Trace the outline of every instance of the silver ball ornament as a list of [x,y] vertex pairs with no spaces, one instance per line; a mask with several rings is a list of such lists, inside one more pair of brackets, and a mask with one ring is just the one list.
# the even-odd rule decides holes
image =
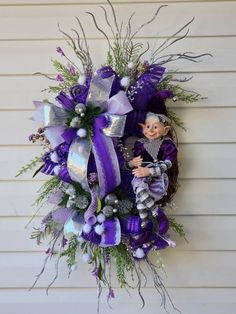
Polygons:
[[175,95],[172,99],[175,103],[178,99]]
[[109,205],[105,205],[107,206],[104,206],[102,210],[103,214],[107,217],[109,217],[113,215],[113,207]]
[[147,226],[148,222],[147,220],[143,220],[141,223],[141,228],[143,229]]
[[109,205],[117,204],[118,200],[116,195],[113,193],[109,194],[105,197],[105,202],[108,206]]
[[86,109],[84,104],[80,103],[78,103],[75,107],[75,112],[79,114],[82,114],[80,113],[85,112]]

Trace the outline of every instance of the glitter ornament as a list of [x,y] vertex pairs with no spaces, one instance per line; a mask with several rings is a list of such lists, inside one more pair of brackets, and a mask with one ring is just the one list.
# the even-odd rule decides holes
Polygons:
[[80,121],[79,117],[76,117],[72,118],[72,119],[70,123],[70,126],[74,128],[79,127]]
[[75,112],[79,114],[82,114],[80,113],[85,112],[86,108],[84,104],[82,103],[78,103],[75,107]]
[[90,232],[92,228],[89,224],[84,224],[82,230],[83,228],[83,232],[87,234],[90,233]]
[[102,210],[103,214],[107,217],[109,217],[113,215],[113,207],[109,205],[105,205],[107,206],[104,206]]
[[108,194],[105,198],[105,203],[108,205],[112,205],[116,203],[114,202],[118,200],[116,195],[112,193],[110,194]]
[[123,77],[120,81],[121,86],[125,87],[129,87],[128,86],[130,82],[130,78],[128,77]]
[[129,62],[127,66],[129,70],[130,69],[133,69],[134,67],[134,63],[133,62]]
[[86,209],[88,207],[89,203],[89,201],[87,197],[83,195],[79,195],[81,196],[76,197],[75,202],[76,206],[81,209]]
[[87,132],[86,129],[82,128],[81,128],[77,131],[77,135],[81,138],[85,138],[87,136]]
[[82,76],[79,76],[78,80],[78,84],[80,85],[84,85],[86,81],[86,77],[84,75],[80,75]]
[[94,229],[95,231],[98,235],[102,235],[104,232],[104,226],[101,224],[97,224]]
[[56,165],[53,170],[55,175],[58,176],[60,171],[60,166],[58,165]]

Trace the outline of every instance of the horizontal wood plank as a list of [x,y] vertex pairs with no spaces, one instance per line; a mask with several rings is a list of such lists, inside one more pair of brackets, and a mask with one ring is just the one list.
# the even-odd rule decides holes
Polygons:
[[[63,288],[59,289],[51,288],[48,297],[43,289],[33,289],[30,293],[25,289],[21,289],[1,290],[0,300],[2,312],[9,314],[15,314],[16,312],[29,313],[34,309],[34,314],[38,314],[50,312],[57,311],[57,314],[63,314],[66,312],[74,312],[75,308],[79,308],[80,312],[95,313],[97,298],[97,288],[84,289],[67,289]],[[183,313],[194,314],[233,314],[236,306],[235,296],[236,290],[235,288],[182,288],[169,288],[168,291],[174,303]],[[115,299],[111,300],[112,314],[127,313],[133,314],[135,313],[150,314],[158,308],[158,314],[165,314],[165,310],[159,307],[160,303],[160,299],[155,289],[151,288],[141,289],[146,302],[144,309],[140,310],[141,303],[136,291],[130,291],[130,294],[120,288],[115,288]],[[107,290],[105,289],[101,296],[100,311],[104,314],[110,314],[111,310],[106,303]],[[11,301],[14,297],[14,302]]]
[[[88,0],[90,1],[83,0],[79,0],[75,1],[75,0],[68,1],[64,0],[37,0],[37,2],[32,0],[10,0],[8,1],[4,0],[0,0],[0,5],[3,6],[21,6],[28,5],[32,6],[51,5],[58,6],[62,5],[62,6],[70,4],[74,5],[79,4],[94,5],[103,4],[107,4],[106,0]],[[130,3],[132,4],[143,3],[144,1],[147,3],[156,3],[156,0],[112,0],[111,2],[114,4]],[[193,3],[197,1],[195,0],[167,0],[162,2],[165,2],[163,3],[180,2],[187,2]],[[222,2],[222,0],[199,0],[196,2]]]
[[[5,75],[26,74],[32,74],[36,72],[51,73],[55,73],[50,59],[59,58],[55,50],[57,46],[61,46],[69,57],[79,65],[78,59],[74,56],[72,52],[63,40],[57,42],[49,41],[12,41],[0,42],[0,63],[1,73]],[[208,57],[202,58],[202,62],[197,63],[185,61],[174,62],[168,65],[168,69],[173,71],[181,69],[184,72],[188,72],[231,71],[236,71],[236,63],[234,57],[234,51],[236,48],[236,40],[232,37],[213,37],[209,38],[188,38],[181,42],[179,42],[165,50],[159,55],[162,56],[171,53],[182,53],[191,50],[197,54],[208,53],[212,53],[214,58]],[[102,39],[100,40],[90,40],[89,45],[91,53],[91,57],[95,66],[98,67],[103,64],[106,58],[107,48],[107,43]],[[150,45],[153,46],[158,43],[156,39],[150,39]],[[142,59],[149,59],[151,51],[149,51]],[[162,38],[159,43],[163,42]],[[62,60],[63,64],[66,60]],[[143,41],[146,45],[146,40]],[[98,46],[101,48],[98,50]]]
[[[191,251],[198,250],[236,250],[235,236],[234,238],[236,223],[236,216],[189,216],[181,216],[176,219],[179,223],[183,224],[186,232],[186,236],[190,243],[186,243],[184,239],[180,239],[174,232],[170,232],[172,239],[176,241],[177,245],[177,250]],[[6,252],[15,251],[47,251],[47,244],[50,239],[46,240],[42,246],[37,246],[36,241],[29,239],[34,227],[40,227],[41,222],[41,218],[35,218],[30,225],[26,225],[29,223],[30,217],[25,218],[15,217],[1,218],[0,223],[0,237],[3,239],[7,239],[7,241],[2,241],[0,245],[0,251]]]
[[[178,139],[180,143],[215,143],[219,142],[228,143],[236,143],[236,127],[235,123],[236,119],[236,108],[191,108],[191,106],[188,108],[174,110],[177,115],[184,123],[186,131],[177,127]],[[1,129],[5,131],[0,133],[0,145],[31,145],[28,139],[28,136],[36,131],[40,124],[36,123],[29,118],[34,115],[34,112],[26,111],[2,111],[0,117],[0,123]],[[227,126],[222,130],[223,125]]]
[[[182,87],[188,90],[193,90],[201,94],[202,96],[207,98],[191,104],[186,104],[182,102],[178,101],[173,104],[171,100],[167,104],[173,108],[184,107],[236,107],[236,102],[234,97],[229,97],[232,93],[232,91],[235,85],[236,77],[236,73],[195,73],[192,80],[186,83],[181,83]],[[41,93],[42,90],[48,87],[52,82],[41,76],[0,76],[0,92],[1,96],[0,103],[0,110],[24,110],[33,109],[33,100],[48,99],[53,103],[56,95],[45,92]],[[178,75],[177,78],[183,78],[187,75]]]
[[[173,200],[174,205],[173,212],[174,215],[236,215],[236,207],[235,188],[236,180],[195,180],[190,179],[186,180],[180,180],[180,187]],[[0,197],[1,201],[0,216],[4,217],[5,216],[10,217],[14,216],[18,217],[23,216],[32,216],[37,210],[36,206],[32,206],[37,196],[37,192],[44,182],[30,181],[16,181],[14,182],[0,182]],[[51,209],[50,205],[46,205],[41,208],[37,214],[39,216],[46,215]]]
[[[108,25],[105,23],[104,14],[98,3],[88,4],[83,4],[79,3],[74,4],[51,6],[39,6],[34,11],[31,6],[21,6],[1,7],[0,14],[0,29],[6,30],[0,34],[0,39],[42,39],[61,38],[62,36],[58,29],[57,24],[60,23],[60,25],[66,32],[70,32],[70,28],[78,28],[78,25],[74,17],[75,15],[79,17],[85,29],[87,38],[101,37],[101,35],[92,24],[91,16],[88,16],[87,11],[92,12],[96,17],[98,25],[111,37],[112,33]],[[236,9],[236,3],[232,2],[228,5],[222,2],[206,2],[170,3],[168,8],[163,8],[155,21],[144,28],[138,33],[138,37],[170,36],[178,30],[194,16],[196,17],[194,22],[190,27],[190,36],[212,36],[235,35],[236,23],[234,13]],[[161,3],[148,3],[121,3],[114,6],[119,24],[123,20],[126,25],[131,14],[135,11],[135,14],[132,20],[132,25],[134,30],[151,18]],[[103,6],[108,10],[110,23],[114,25],[110,9],[108,5]],[[218,23],[223,20],[225,23]]]
[[[179,147],[179,161],[181,162],[180,169],[180,178],[189,179],[199,179],[236,178],[236,148],[234,144],[181,144]],[[0,147],[0,161],[2,166],[2,170],[0,174],[0,180],[32,180],[32,172],[21,176],[18,178],[14,178],[20,168],[36,156],[39,156],[41,152],[40,147],[28,146],[30,147]],[[48,178],[44,175],[39,175],[38,179],[42,180]],[[223,162],[224,167],[221,166]]]
[[[173,200],[174,205],[172,211],[174,215],[236,215],[236,207],[235,188],[236,180],[194,180],[188,179],[186,180],[180,180],[180,187]],[[36,206],[32,206],[37,196],[37,192],[44,182],[30,181],[17,181],[15,182],[0,182],[0,195],[1,203],[0,216],[4,217],[5,216],[10,217],[14,216],[18,217],[23,216],[32,216],[37,210]],[[37,214],[39,216],[45,215],[52,208],[48,205],[46,205],[41,208]],[[11,196],[14,190],[14,197]]]
[[[168,277],[162,276],[165,284],[168,287],[236,287],[236,280],[234,274],[236,270],[236,265],[235,260],[236,256],[236,252],[228,252],[224,251],[220,252],[186,252],[169,249],[162,254]],[[39,273],[45,257],[41,252],[36,253],[15,253],[1,253],[0,257],[0,273],[1,277],[0,288],[29,288],[34,281],[35,275]],[[69,279],[65,259],[61,260],[59,267],[59,279],[55,282],[54,287],[96,287],[95,279],[88,270],[92,268],[82,262],[79,256],[79,261],[78,270],[74,272]],[[55,273],[55,261],[54,259],[49,262],[43,275],[38,283],[37,287],[47,287],[53,278]],[[153,287],[152,279],[148,271],[145,271],[149,279],[148,287]]]

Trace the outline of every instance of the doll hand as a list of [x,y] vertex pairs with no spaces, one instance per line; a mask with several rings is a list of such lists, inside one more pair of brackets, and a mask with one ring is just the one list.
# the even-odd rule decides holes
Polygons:
[[150,169],[146,167],[141,167],[134,169],[132,172],[135,177],[146,177],[150,175],[151,173],[150,174]]
[[143,159],[139,156],[134,158],[130,161],[130,163],[132,166],[133,167],[140,167],[142,163]]

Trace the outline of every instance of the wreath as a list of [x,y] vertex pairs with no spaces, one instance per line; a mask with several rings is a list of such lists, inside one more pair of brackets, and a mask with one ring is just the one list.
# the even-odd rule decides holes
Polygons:
[[[34,287],[52,256],[57,256],[55,276],[48,288],[54,283],[58,275],[58,265],[61,258],[65,257],[69,268],[69,274],[75,269],[79,258],[90,265],[92,274],[98,283],[99,295],[103,286],[108,288],[107,300],[114,298],[113,283],[113,276],[110,265],[115,264],[117,279],[121,287],[129,287],[133,284],[137,288],[144,306],[141,288],[146,279],[146,272],[150,270],[154,286],[160,294],[164,308],[168,300],[176,311],[159,274],[163,267],[160,251],[176,245],[169,235],[171,229],[181,237],[185,237],[183,226],[176,222],[172,212],[173,206],[172,199],[178,187],[178,148],[175,126],[184,128],[182,122],[171,109],[166,107],[166,100],[170,103],[178,101],[189,103],[202,99],[198,93],[186,90],[180,86],[191,78],[180,79],[176,71],[168,71],[166,65],[177,60],[187,60],[194,63],[207,54],[197,55],[190,53],[162,54],[166,49],[186,37],[191,20],[150,52],[150,46],[136,40],[136,36],[147,25],[154,22],[163,6],[159,7],[150,20],[133,30],[131,15],[125,26],[119,23],[114,7],[108,0],[108,9],[103,7],[104,20],[111,32],[113,39],[99,26],[95,14],[88,12],[96,28],[105,38],[109,48],[103,65],[95,70],[90,54],[89,47],[84,28],[79,18],[76,18],[79,27],[70,35],[60,30],[77,57],[77,62],[72,62],[61,47],[55,48],[63,61],[52,60],[57,73],[57,77],[45,76],[57,83],[48,87],[46,91],[57,94],[54,103],[47,100],[34,101],[36,111],[32,119],[41,124],[36,133],[29,136],[31,143],[40,143],[43,149],[43,154],[37,157],[19,171],[19,175],[37,166],[33,178],[40,172],[51,178],[42,185],[35,203],[38,207],[44,203],[51,204],[52,209],[42,220],[41,225],[33,231],[31,238],[40,244],[46,237],[50,239],[42,271],[35,278]],[[158,263],[153,263],[150,252],[154,254]],[[127,273],[131,273],[133,280],[127,280]],[[148,62],[145,57],[148,52],[150,56]]]

